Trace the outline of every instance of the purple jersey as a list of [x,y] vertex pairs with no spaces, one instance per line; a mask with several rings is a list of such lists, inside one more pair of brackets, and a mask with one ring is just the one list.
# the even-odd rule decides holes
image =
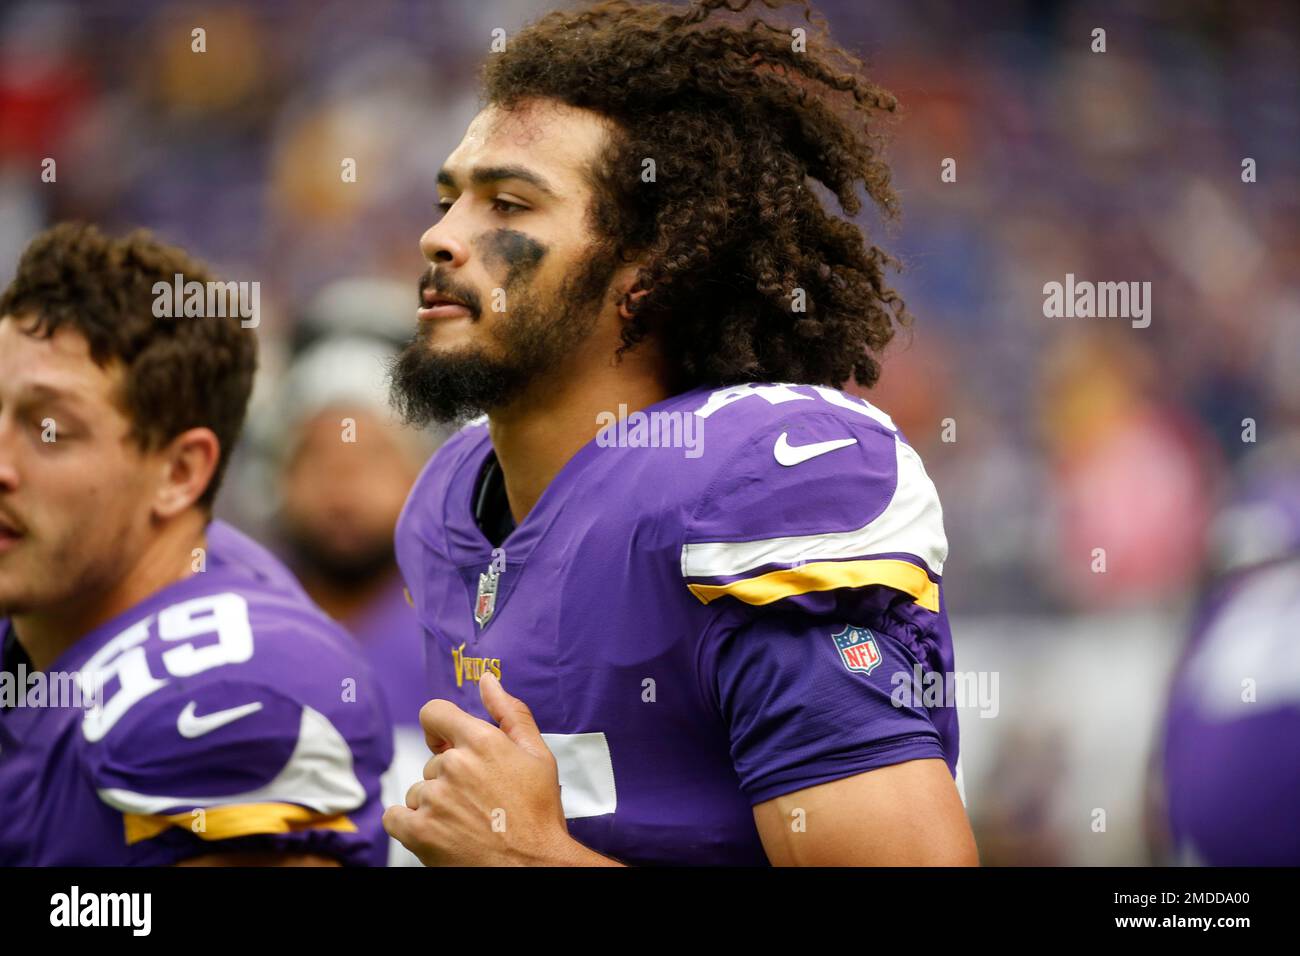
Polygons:
[[[420,779],[429,754],[423,731],[419,723],[419,711],[429,698],[424,662],[423,635],[399,577],[394,572],[393,579],[373,601],[345,623],[356,640],[358,648],[368,662],[381,689],[394,724],[394,755],[392,764],[382,780],[384,805],[403,804],[407,790],[413,782]],[[390,840],[389,865],[420,866],[420,861],[396,840]]]
[[1241,571],[1221,583],[1204,602],[1190,643],[1172,685],[1166,720],[1163,759],[1164,790],[1173,849],[1180,862],[1203,865],[1300,865],[1300,556]]
[[578,451],[496,553],[473,517],[477,481],[494,455],[485,426],[471,424],[437,452],[416,484],[397,527],[397,556],[426,634],[430,692],[484,718],[476,680],[488,669],[530,707],[559,765],[564,810],[572,836],[592,849],[631,864],[765,864],[751,806],[793,791],[909,760],[939,757],[956,773],[958,734],[956,709],[891,701],[892,675],[953,670],[953,654],[939,580],[947,549],[938,499],[918,457],[882,411],[828,387],[745,385],[684,393],[632,414]]
[[50,667],[48,675],[72,674],[87,691],[102,680],[102,694],[94,706],[12,706],[0,711],[0,865],[158,865],[231,849],[321,854],[348,864],[383,865],[388,848],[380,820],[379,778],[391,759],[391,729],[381,695],[349,636],[313,605],[286,569],[264,549],[227,525],[209,525],[205,569],[169,586],[82,638]]
[[415,729],[423,742],[419,721],[420,708],[429,700],[424,672],[424,651],[420,626],[406,597],[402,582],[394,572],[393,579],[370,603],[344,622],[379,683],[395,726]]

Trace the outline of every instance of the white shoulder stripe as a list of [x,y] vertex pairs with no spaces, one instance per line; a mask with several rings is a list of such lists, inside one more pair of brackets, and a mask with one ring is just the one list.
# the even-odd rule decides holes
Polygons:
[[179,806],[196,806],[209,807],[270,802],[282,802],[300,804],[320,814],[333,815],[354,811],[364,804],[366,793],[354,770],[351,750],[346,740],[324,715],[309,707],[304,706],[296,746],[286,765],[272,781],[252,791],[211,797],[197,796],[156,796],[115,788],[105,788],[98,791],[100,798],[123,813],[146,815],[159,814]]
[[765,565],[865,557],[871,555],[898,552],[917,555],[935,575],[941,575],[948,549],[937,492],[918,455],[910,446],[895,437],[897,464],[897,485],[892,498],[882,513],[863,527],[848,531],[772,538],[742,542],[687,543],[682,549],[681,566],[684,578],[700,578],[738,575]]

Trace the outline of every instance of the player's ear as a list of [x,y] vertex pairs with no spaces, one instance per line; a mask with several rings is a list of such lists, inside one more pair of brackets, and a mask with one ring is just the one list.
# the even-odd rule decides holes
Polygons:
[[632,315],[628,305],[632,302],[638,300],[649,294],[649,290],[639,289],[629,293],[620,293],[619,300],[619,313],[621,318],[625,321],[631,320]]
[[628,307],[629,303],[645,296],[650,290],[637,288],[638,274],[646,261],[643,255],[636,254],[634,258],[620,265],[611,278],[609,287],[614,301],[617,305],[619,316],[623,321],[627,321],[632,317]]
[[196,427],[185,431],[175,437],[158,453],[162,470],[162,478],[155,491],[153,505],[154,514],[161,518],[171,518],[183,512],[201,497],[213,478],[220,456],[220,443],[214,432],[207,427]]

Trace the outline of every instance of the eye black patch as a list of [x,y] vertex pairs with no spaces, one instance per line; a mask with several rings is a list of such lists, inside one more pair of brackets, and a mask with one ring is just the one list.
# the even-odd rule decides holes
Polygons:
[[500,229],[480,236],[475,241],[475,245],[489,262],[502,262],[506,267],[505,285],[512,285],[525,278],[535,270],[549,250],[548,246],[525,234],[514,230]]

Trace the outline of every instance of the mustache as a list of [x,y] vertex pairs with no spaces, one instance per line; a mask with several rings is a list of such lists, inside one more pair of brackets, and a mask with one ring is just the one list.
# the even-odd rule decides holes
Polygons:
[[423,306],[423,297],[425,290],[430,288],[437,294],[449,297],[457,300],[464,304],[470,311],[476,320],[481,313],[481,306],[477,294],[471,289],[464,288],[448,281],[444,275],[435,271],[432,266],[421,275],[418,283],[417,296],[417,302]]

